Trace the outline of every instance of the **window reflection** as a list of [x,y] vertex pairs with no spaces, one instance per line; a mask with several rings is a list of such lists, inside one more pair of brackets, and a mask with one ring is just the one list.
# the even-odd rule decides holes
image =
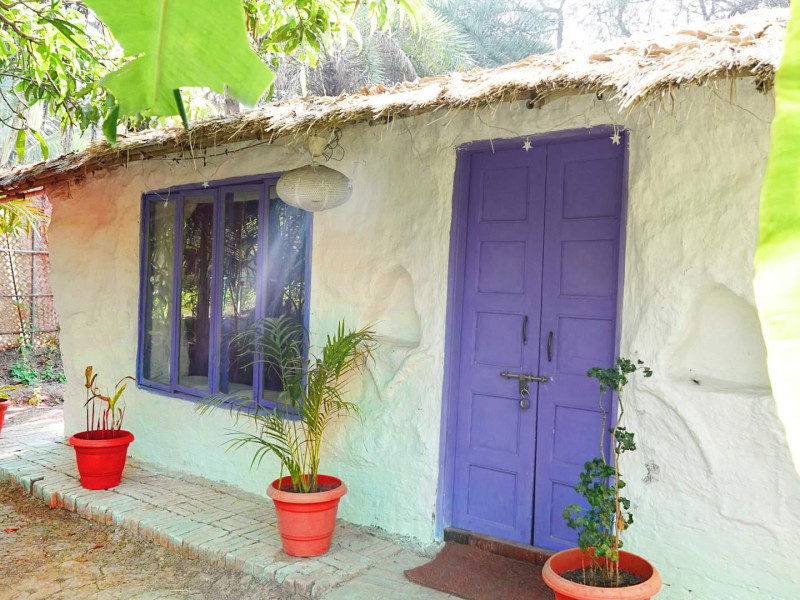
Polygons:
[[155,200],[148,204],[148,219],[144,323],[144,337],[142,367],[142,374],[145,379],[164,385],[170,385],[170,379],[173,277],[173,260],[175,236],[175,203]]
[[183,215],[183,235],[181,285],[180,300],[180,327],[178,369],[178,385],[201,390],[208,390],[209,371],[212,265],[213,196],[188,196],[184,198]]
[[248,339],[241,335],[255,323],[256,295],[257,257],[259,230],[259,191],[230,192],[225,195],[225,233],[223,253],[222,351],[220,382],[220,392],[231,393],[253,390],[253,353]]
[[[307,225],[308,221],[306,212],[286,204],[278,198],[273,185],[269,189],[270,201],[269,205],[268,236],[267,285],[265,311],[265,317],[289,316],[302,324],[304,320],[305,308],[305,286]],[[282,388],[280,379],[272,369],[267,368],[264,374],[264,398],[274,402]]]

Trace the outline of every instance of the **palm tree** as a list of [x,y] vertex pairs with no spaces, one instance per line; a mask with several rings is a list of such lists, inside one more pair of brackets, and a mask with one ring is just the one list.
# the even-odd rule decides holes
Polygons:
[[361,47],[352,41],[343,48],[322,48],[319,64],[313,69],[291,57],[280,58],[274,98],[283,99],[298,95],[335,95],[360,89],[369,84],[390,84],[413,80],[418,77],[442,74],[465,68],[498,66],[533,54],[547,52],[552,48],[547,41],[552,36],[553,26],[550,16],[538,6],[517,3],[513,0],[430,0],[417,19],[422,25],[414,31],[408,23],[397,22],[391,30],[371,31],[369,19],[364,11],[359,12],[355,19],[363,41]]
[[516,61],[531,55],[544,53],[553,49],[549,41],[553,28],[553,24],[548,14],[538,6],[513,0],[429,0],[430,9],[454,27],[472,46],[472,59],[475,65],[482,67],[494,67]]

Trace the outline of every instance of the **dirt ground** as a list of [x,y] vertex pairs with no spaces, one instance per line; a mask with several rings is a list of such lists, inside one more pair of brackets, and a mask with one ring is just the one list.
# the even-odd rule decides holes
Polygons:
[[126,531],[84,520],[72,513],[58,509],[51,509],[8,483],[0,483],[0,600],[65,599],[109,599],[254,600],[259,599],[282,600],[297,600],[274,586],[241,574],[214,567],[203,562],[187,558],[153,544]]
[[51,406],[63,403],[63,397],[66,385],[64,381],[58,381],[58,375],[63,373],[63,365],[59,349],[53,345],[43,345],[35,348],[27,358],[27,368],[37,375],[37,381],[29,385],[22,384],[12,373],[13,365],[21,361],[21,355],[18,349],[12,349],[0,351],[0,385],[17,385],[18,389],[9,393],[9,400],[18,405],[28,405],[29,401],[34,395],[34,390],[38,388],[39,392],[39,404]]

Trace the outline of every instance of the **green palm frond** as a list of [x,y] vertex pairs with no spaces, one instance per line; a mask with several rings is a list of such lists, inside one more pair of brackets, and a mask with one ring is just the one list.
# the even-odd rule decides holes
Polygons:
[[446,0],[434,0],[429,3],[430,8],[454,25],[474,46],[473,59],[477,65],[484,67],[492,67],[516,61],[531,55],[546,52],[552,49],[548,40],[554,27],[548,15],[539,7],[532,4],[523,4],[510,0],[465,0],[458,2]]
[[301,94],[333,95],[358,90],[371,83],[388,85],[425,76],[449,73],[464,68],[497,66],[552,49],[549,40],[555,28],[550,15],[533,3],[522,4],[511,0],[430,0],[417,12],[419,27],[414,27],[407,21],[394,21],[389,29],[373,29],[367,10],[361,7],[353,19],[362,40],[360,45],[352,41],[344,47],[324,48],[316,68],[308,68],[289,58],[280,58],[275,85],[275,98],[281,99]]
[[26,199],[13,200],[0,203],[0,234],[15,236],[23,236],[38,228],[46,218],[46,215],[42,209],[36,205],[35,201],[31,199],[25,198]]
[[281,402],[273,407],[255,405],[250,394],[225,395],[219,394],[206,397],[198,405],[197,410],[203,414],[215,409],[227,410],[235,417],[234,424],[245,418],[251,422],[257,433],[237,431],[230,432],[231,440],[226,451],[255,446],[251,467],[258,467],[267,455],[274,454],[290,475],[295,491],[307,492],[316,490],[321,450],[327,428],[337,417],[360,414],[357,405],[346,399],[346,393],[355,376],[361,373],[373,351],[374,341],[372,332],[367,328],[350,331],[342,321],[334,333],[327,336],[317,356],[303,358],[308,333],[294,318],[283,317],[263,319],[236,337],[236,346],[244,354],[255,357],[263,364],[266,373],[272,373],[282,384]]
[[397,32],[398,43],[420,76],[426,76],[452,72],[464,68],[471,68],[476,64],[473,58],[475,47],[473,40],[454,22],[436,10],[426,9],[422,14],[425,25],[416,32],[404,28]]

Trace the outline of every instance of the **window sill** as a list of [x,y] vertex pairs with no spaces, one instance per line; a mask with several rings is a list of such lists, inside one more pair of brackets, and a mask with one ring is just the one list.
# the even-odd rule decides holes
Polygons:
[[[136,381],[136,385],[137,389],[160,396],[168,398],[186,401],[196,404],[200,403],[208,394],[198,392],[198,394],[194,395],[180,391],[170,391],[156,387],[145,382]],[[267,410],[277,408],[277,404],[269,401],[262,401],[261,406]],[[293,412],[287,412],[286,418],[293,420],[298,416]],[[255,401],[251,401],[248,405],[248,409],[255,405]],[[220,407],[221,411],[226,408]]]

